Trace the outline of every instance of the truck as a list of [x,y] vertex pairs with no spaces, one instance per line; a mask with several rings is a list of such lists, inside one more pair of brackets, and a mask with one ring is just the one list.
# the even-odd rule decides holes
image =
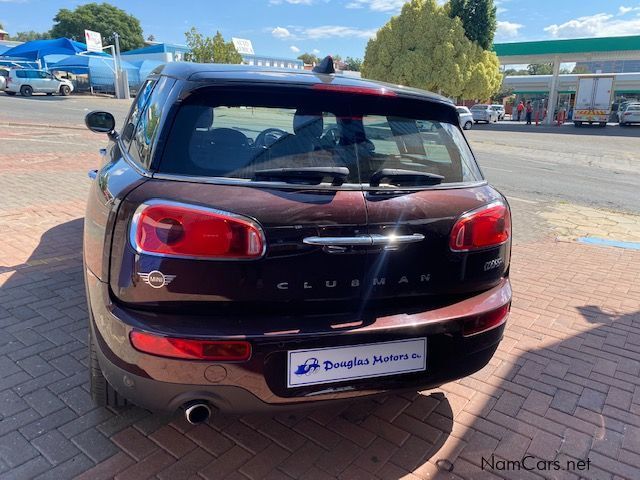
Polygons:
[[573,113],[573,121],[575,126],[579,127],[586,123],[592,124],[597,122],[600,127],[606,127],[610,115],[614,91],[614,76],[610,75],[591,75],[579,77]]

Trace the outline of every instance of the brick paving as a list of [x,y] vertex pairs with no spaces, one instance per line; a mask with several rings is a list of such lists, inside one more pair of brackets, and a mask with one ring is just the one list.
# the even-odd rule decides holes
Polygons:
[[[430,392],[410,393],[293,414],[214,417],[207,425],[191,426],[179,415],[162,417],[132,406],[121,412],[93,407],[88,393],[86,309],[82,281],[81,250],[82,219],[88,184],[85,171],[98,163],[99,137],[72,130],[51,137],[16,127],[2,127],[0,137],[4,151],[0,166],[0,339],[0,479],[64,479],[219,478],[470,479],[585,478],[603,480],[640,477],[640,252],[544,239],[538,242],[521,236],[513,249],[512,276],[515,298],[505,338],[491,363],[477,374]],[[534,467],[539,460],[547,461],[548,469],[505,471],[499,465],[525,458]],[[526,224],[527,207],[514,202],[514,215],[520,224]],[[554,470],[554,464],[563,468],[570,462],[574,471]],[[482,469],[483,457],[497,468]],[[18,135],[23,141],[4,140]]]

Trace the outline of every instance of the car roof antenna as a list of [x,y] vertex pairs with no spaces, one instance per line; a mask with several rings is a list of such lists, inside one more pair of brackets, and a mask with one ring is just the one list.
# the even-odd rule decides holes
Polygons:
[[321,62],[314,67],[312,71],[316,73],[327,74],[331,74],[335,73],[333,58],[329,55],[324,58]]

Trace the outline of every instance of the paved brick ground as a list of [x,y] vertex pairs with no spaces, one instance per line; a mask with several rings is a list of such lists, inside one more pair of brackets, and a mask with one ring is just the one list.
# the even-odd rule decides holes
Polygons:
[[[487,478],[640,479],[640,252],[548,240],[533,243],[522,236],[514,247],[512,272],[515,300],[505,339],[490,364],[474,376],[445,386],[439,391],[399,395],[293,415],[216,417],[207,425],[192,427],[178,415],[168,419],[133,407],[119,413],[93,406],[88,395],[86,340],[86,309],[83,296],[80,242],[84,204],[88,183],[84,173],[96,163],[99,140],[80,131],[67,131],[60,146],[61,136],[27,135],[24,128],[3,128],[0,132],[4,152],[0,169],[0,458],[0,478],[87,478],[203,478],[343,478],[348,479]],[[493,458],[499,468],[501,460],[519,460],[528,455],[530,466],[538,460],[557,461],[563,469],[568,461],[589,460],[589,470],[571,472],[537,469],[531,472],[482,468],[482,458]],[[526,206],[513,202],[517,223],[526,224]],[[10,135],[23,135],[24,142],[4,141]]]

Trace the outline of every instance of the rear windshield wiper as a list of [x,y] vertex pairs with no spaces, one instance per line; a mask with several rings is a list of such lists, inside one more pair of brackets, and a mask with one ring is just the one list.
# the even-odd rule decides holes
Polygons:
[[423,186],[438,185],[443,181],[444,177],[436,174],[418,171],[401,169],[382,169],[375,172],[371,177],[369,183],[373,187],[379,187],[383,180],[389,180],[385,183],[392,185],[402,187],[407,186]]
[[253,180],[258,181],[284,181],[290,183],[301,183],[311,185],[317,185],[329,179],[333,186],[339,186],[343,184],[350,172],[347,167],[293,167],[291,168],[281,168],[257,170],[253,176]]

